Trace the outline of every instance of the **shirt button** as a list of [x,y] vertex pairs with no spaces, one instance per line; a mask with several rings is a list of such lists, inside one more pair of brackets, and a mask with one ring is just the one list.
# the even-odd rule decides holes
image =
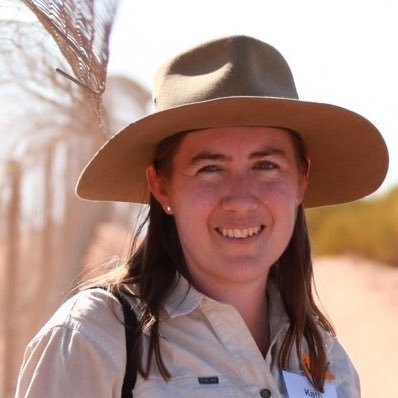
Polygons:
[[260,390],[260,396],[263,398],[270,398],[271,396],[271,391],[269,389],[265,388]]

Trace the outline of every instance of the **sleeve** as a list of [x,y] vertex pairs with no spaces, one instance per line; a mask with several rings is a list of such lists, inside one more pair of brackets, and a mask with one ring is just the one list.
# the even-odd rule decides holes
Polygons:
[[328,367],[329,371],[334,378],[339,398],[347,397],[354,398],[361,398],[360,383],[358,374],[346,351],[336,338],[333,339],[329,347],[329,353],[328,357],[330,362]]
[[16,398],[41,398],[52,397],[63,398],[92,397],[101,398],[120,397],[124,372],[121,366],[116,363],[104,349],[80,331],[62,326],[56,326],[34,340],[27,347],[18,380],[16,394]]

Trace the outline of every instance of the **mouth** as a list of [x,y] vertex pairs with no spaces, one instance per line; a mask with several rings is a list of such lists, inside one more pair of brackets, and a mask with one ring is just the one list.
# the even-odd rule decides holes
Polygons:
[[236,239],[244,239],[249,238],[255,236],[259,234],[265,229],[265,225],[257,225],[259,226],[255,226],[248,228],[216,228],[217,232],[224,237]]

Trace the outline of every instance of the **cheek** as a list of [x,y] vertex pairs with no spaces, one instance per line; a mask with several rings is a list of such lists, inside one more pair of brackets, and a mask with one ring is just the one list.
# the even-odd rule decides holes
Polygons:
[[210,210],[218,202],[220,194],[220,188],[214,184],[197,184],[182,183],[174,185],[171,191],[171,202],[174,206],[175,213],[187,213],[185,212],[193,213],[197,212],[202,213]]
[[190,248],[198,246],[199,242],[203,243],[209,239],[211,234],[211,227],[213,214],[217,206],[219,198],[218,190],[213,186],[208,186],[193,184],[184,184],[184,187],[178,187],[178,195],[172,195],[173,209],[177,229],[184,252],[190,251]]
[[285,238],[282,240],[289,240],[295,224],[297,211],[297,188],[291,184],[281,184],[270,184],[266,187],[264,189],[261,194],[264,207],[268,210],[270,215],[273,220],[274,226]]
[[298,194],[298,189],[297,184],[293,183],[289,181],[273,181],[266,184],[261,184],[259,187],[259,194],[262,199],[264,203],[268,203],[270,206],[283,209],[285,210],[290,209],[294,210],[296,206],[297,202]]

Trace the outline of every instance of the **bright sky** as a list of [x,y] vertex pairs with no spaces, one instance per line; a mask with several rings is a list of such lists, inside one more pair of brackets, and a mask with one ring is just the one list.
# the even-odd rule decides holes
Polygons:
[[348,108],[365,116],[380,129],[388,145],[390,154],[390,170],[381,191],[398,184],[398,110],[397,104],[398,82],[398,8],[396,0],[247,0],[243,1],[219,0],[186,1],[178,0],[159,1],[152,0],[122,0],[112,34],[109,73],[126,75],[135,79],[149,89],[158,66],[177,53],[205,40],[233,34],[244,34],[253,36],[275,46],[286,58],[293,72],[300,98],[304,100],[330,103]]

